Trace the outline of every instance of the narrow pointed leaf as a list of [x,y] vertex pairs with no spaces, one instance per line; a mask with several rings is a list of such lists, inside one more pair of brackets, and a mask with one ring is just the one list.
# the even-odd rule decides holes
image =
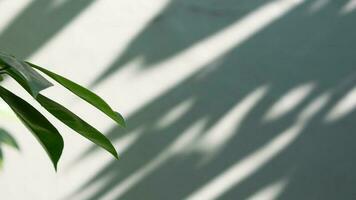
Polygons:
[[40,94],[39,94],[36,99],[42,106],[54,116],[65,124],[72,129],[88,139],[98,145],[105,149],[109,152],[116,158],[118,158],[117,152],[114,147],[108,139],[101,133],[96,129],[76,115],[61,105],[46,97]]
[[47,88],[52,86],[52,84],[43,77],[37,72],[29,65],[25,62],[17,59],[9,55],[0,52],[0,64],[6,68],[6,72],[13,78],[26,90],[34,97],[36,97],[39,92]]
[[15,95],[6,89],[0,86],[0,96],[10,107],[27,128],[28,128],[42,145],[46,151],[52,162],[56,170],[57,164],[62,152],[64,144],[63,143],[63,139],[57,130],[44,116],[28,103],[19,97]]
[[34,68],[41,71],[75,94],[79,97],[86,101],[100,110],[115,121],[120,125],[124,127],[126,126],[125,123],[124,119],[119,113],[114,111],[103,99],[94,93],[80,85],[65,78],[61,76],[43,68],[33,64],[26,62]]
[[0,145],[3,144],[5,144],[14,148],[18,150],[19,148],[19,146],[14,138],[5,130],[1,128],[0,129]]

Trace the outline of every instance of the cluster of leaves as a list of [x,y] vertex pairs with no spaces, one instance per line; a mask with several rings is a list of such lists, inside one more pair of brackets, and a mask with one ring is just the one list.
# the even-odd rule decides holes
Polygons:
[[[2,75],[8,75],[21,85],[37,102],[56,118],[75,131],[106,150],[116,158],[118,158],[117,152],[112,144],[102,133],[69,110],[60,104],[48,98],[39,92],[54,85],[36,71],[40,71],[66,88],[73,93],[90,104],[97,108],[124,128],[125,124],[124,118],[119,113],[114,111],[103,99],[87,89],[71,81],[66,78],[41,67],[28,62],[22,61],[12,56],[0,52],[0,75],[2,80]],[[62,153],[64,145],[62,137],[56,128],[37,110],[30,104],[0,85],[0,97],[4,100],[23,123],[33,134],[46,151],[52,162],[56,170],[57,164]],[[17,148],[17,144],[7,132],[0,130],[0,144],[5,143]]]

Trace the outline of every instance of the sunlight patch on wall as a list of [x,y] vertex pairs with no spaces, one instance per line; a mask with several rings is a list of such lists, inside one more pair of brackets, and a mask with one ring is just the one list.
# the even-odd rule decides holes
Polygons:
[[138,129],[133,131],[123,136],[115,141],[115,145],[117,148],[117,152],[118,150],[119,154],[124,154],[124,152],[128,150],[140,137],[144,132],[144,128],[140,128]]
[[276,102],[269,110],[264,117],[264,121],[268,121],[267,122],[275,120],[282,117],[292,110],[294,108],[300,104],[312,91],[315,87],[316,85],[313,83],[307,83],[302,85],[301,85],[294,88],[289,91]]
[[227,142],[233,138],[238,132],[238,130],[243,121],[249,113],[266,94],[268,90],[268,86],[261,86],[249,94],[243,99],[224,116],[220,118],[218,122],[203,136],[199,140],[195,147],[197,151],[203,154],[203,157],[198,165],[202,165],[206,164],[217,155],[220,150],[225,146]]
[[330,99],[331,95],[330,92],[326,92],[318,97],[314,100],[308,105],[303,110],[299,115],[298,117],[298,121],[301,123],[305,123],[310,121],[327,103]]
[[314,13],[320,10],[324,7],[329,3],[330,3],[330,0],[315,0],[309,8],[309,12],[312,13]]
[[8,105],[9,104],[7,104],[2,100],[0,100],[0,116],[2,121],[19,121],[15,114],[14,113]]
[[345,5],[341,10],[340,13],[344,15],[348,14],[352,12],[356,9],[356,0],[348,0],[350,1],[346,4]]
[[249,200],[272,200],[277,199],[278,196],[282,193],[284,189],[288,184],[288,178],[284,178],[282,179],[277,181],[265,187],[258,191],[252,196],[246,199]]
[[[193,61],[195,66],[205,66],[220,58],[232,49],[249,39],[260,31],[267,26],[277,20],[292,9],[304,2],[304,0],[275,0],[267,3],[263,5],[257,9],[253,11],[243,18],[236,23],[228,27],[223,29],[214,35],[210,37],[203,40],[188,50],[177,55],[173,60],[178,59],[182,57],[187,57],[187,59],[180,59],[185,61],[189,60]],[[202,52],[210,52],[203,55]]]
[[179,120],[182,116],[188,112],[193,105],[194,103],[194,99],[192,98],[185,100],[174,107],[170,110],[158,120],[157,128],[158,127],[159,129],[163,129],[171,125],[175,122]]
[[51,4],[49,8],[49,10],[52,10],[53,8],[53,10],[59,7],[68,1],[71,1],[69,0],[52,0]]
[[355,87],[350,91],[340,100],[337,103],[326,116],[325,118],[325,122],[331,123],[329,122],[334,122],[346,116],[355,110],[356,106],[356,87]]

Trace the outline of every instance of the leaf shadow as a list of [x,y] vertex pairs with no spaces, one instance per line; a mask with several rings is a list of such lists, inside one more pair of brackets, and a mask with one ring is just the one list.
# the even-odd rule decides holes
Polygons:
[[[355,138],[353,122],[356,112],[352,110],[335,122],[326,122],[325,117],[355,86],[355,60],[356,30],[353,25],[355,20],[355,12],[341,17],[339,10],[347,1],[339,1],[330,3],[320,11],[310,14],[306,11],[311,3],[305,3],[223,56],[217,61],[206,66],[151,102],[128,118],[128,128],[124,130],[115,127],[107,133],[114,141],[141,131],[134,143],[121,154],[121,162],[110,162],[79,189],[71,198],[75,197],[97,183],[102,184],[87,198],[91,200],[104,198],[110,195],[111,199],[182,199],[200,190],[233,167],[238,166],[261,149],[268,146],[285,131],[299,123],[299,118],[312,111],[314,103],[327,94],[327,101],[306,120],[293,140],[284,148],[277,152],[244,178],[238,181],[233,181],[218,197],[222,199],[246,199],[276,181],[288,177],[288,183],[277,197],[283,199],[353,199],[355,194],[352,187],[356,182],[356,175],[352,169],[356,167],[356,163],[353,158],[356,147],[353,143]],[[237,18],[211,31],[204,32],[197,36],[186,34],[187,42],[176,46],[171,42],[159,49],[155,48],[157,40],[152,40],[151,45],[139,38],[163,37],[174,38],[180,32],[173,30],[170,34],[161,31],[161,26],[146,29],[148,36],[143,32],[133,42],[126,52],[132,51],[131,46],[146,46],[130,53],[129,60],[138,55],[146,57],[143,67],[167,58],[176,53],[182,51],[202,38],[237,20]],[[215,151],[215,146],[204,142],[208,134],[219,134],[216,140],[230,133],[213,129],[233,109],[261,87],[267,87],[267,91],[261,98],[238,123],[229,138]],[[270,121],[265,121],[265,114],[284,96],[305,83],[312,83],[316,86],[303,100],[282,116]],[[188,101],[192,102],[188,109],[168,125],[160,126],[160,122],[175,108]],[[184,144],[176,145],[186,133],[189,137]],[[191,19],[189,27],[200,27],[199,23]],[[191,133],[190,130],[202,121],[201,127]],[[169,17],[179,21],[181,13]],[[83,157],[90,155],[96,148],[92,147]],[[113,72],[121,65],[116,63],[114,68],[109,68]],[[208,156],[210,160],[206,163],[200,164]],[[164,9],[161,21],[166,20]],[[209,21],[210,16],[205,16],[203,21]],[[240,2],[236,2],[232,7],[238,7]],[[175,23],[169,22],[170,26],[175,27]],[[188,9],[182,4],[180,9]]]
[[34,0],[22,11],[17,15],[3,31],[0,35],[1,50],[16,55],[19,59],[24,59],[30,56],[44,45],[67,25],[77,16],[90,5],[96,1],[92,0],[75,0],[77,1],[67,0],[56,6],[54,1],[40,0]]

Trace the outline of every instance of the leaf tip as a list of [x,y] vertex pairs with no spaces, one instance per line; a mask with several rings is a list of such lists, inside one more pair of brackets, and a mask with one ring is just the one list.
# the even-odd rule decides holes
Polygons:
[[126,126],[127,126],[124,118],[119,112],[115,111],[114,111],[117,117],[117,119],[115,121],[124,128],[126,128]]
[[111,143],[111,147],[110,150],[106,148],[106,150],[112,154],[116,159],[119,159],[118,153],[117,152],[115,148],[114,149],[114,145],[113,147]]
[[53,162],[54,169],[56,173],[59,171],[57,170],[58,168],[58,162]]

